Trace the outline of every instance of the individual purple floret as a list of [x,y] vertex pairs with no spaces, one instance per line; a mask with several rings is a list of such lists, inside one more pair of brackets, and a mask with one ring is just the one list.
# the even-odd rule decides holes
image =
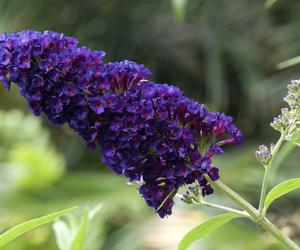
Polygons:
[[211,165],[211,159],[214,155],[223,153],[222,145],[233,143],[240,143],[242,135],[232,122],[232,118],[221,113],[207,111],[204,106],[184,96],[182,92],[176,87],[165,84],[154,83],[145,79],[152,73],[143,66],[127,60],[113,63],[103,64],[104,51],[92,51],[84,47],[78,47],[77,39],[66,37],[59,33],[47,31],[43,33],[27,30],[17,33],[3,34],[0,40],[0,79],[5,87],[9,89],[12,82],[16,83],[20,88],[20,92],[28,101],[30,107],[35,115],[45,113],[50,121],[56,124],[62,124],[66,123],[82,137],[84,141],[90,148],[95,149],[98,145],[101,153],[102,161],[108,165],[116,173],[125,175],[131,182],[136,181],[140,182],[139,191],[149,206],[154,208],[162,218],[171,214],[174,203],[173,198],[179,188],[196,182],[201,188],[203,196],[213,193],[213,189],[208,183],[206,176],[215,182],[219,177],[219,170]]

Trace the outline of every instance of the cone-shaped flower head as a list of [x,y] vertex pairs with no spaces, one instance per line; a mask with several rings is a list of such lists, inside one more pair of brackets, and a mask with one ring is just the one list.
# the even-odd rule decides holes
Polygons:
[[139,191],[149,206],[154,208],[161,217],[171,214],[174,203],[173,199],[178,189],[182,186],[191,184],[196,182],[201,187],[203,196],[211,194],[213,190],[207,181],[206,176],[215,182],[219,177],[218,168],[211,166],[211,159],[214,155],[223,153],[221,146],[231,143],[240,143],[242,135],[232,122],[232,118],[221,113],[208,111],[204,106],[184,96],[178,88],[170,85],[151,82],[145,79],[150,75],[150,71],[143,66],[127,60],[120,62],[103,64],[104,52],[100,51],[92,51],[84,47],[78,47],[77,40],[55,32],[38,32],[27,30],[22,32],[9,34],[3,34],[0,40],[0,78],[4,87],[9,89],[12,82],[20,86],[20,92],[28,101],[30,107],[35,115],[46,114],[50,121],[56,124],[67,124],[80,135],[88,146],[94,150],[98,144],[104,162],[116,173],[125,175],[130,181],[140,181]]

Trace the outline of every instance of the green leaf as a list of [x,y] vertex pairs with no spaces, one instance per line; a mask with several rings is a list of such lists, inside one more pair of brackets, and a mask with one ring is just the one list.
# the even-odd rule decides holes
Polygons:
[[45,216],[30,220],[18,225],[11,229],[0,235],[0,248],[14,239],[29,231],[30,231],[42,225],[49,223],[62,216],[67,214],[75,209],[76,208],[70,208],[68,209],[62,210]]
[[72,237],[72,233],[67,223],[61,219],[57,220],[56,220],[53,225],[53,229],[55,233],[56,240],[59,250],[69,250],[71,243]]
[[179,22],[179,23],[184,21],[186,13],[186,10],[187,0],[171,0],[172,7],[174,16],[177,22]]
[[87,231],[89,223],[89,215],[87,207],[84,211],[79,228],[73,240],[71,245],[70,250],[83,250],[84,245],[84,241]]
[[276,0],[267,0],[264,5],[265,5],[266,10],[267,9],[269,9],[278,1]]
[[296,189],[300,188],[300,178],[294,178],[296,179],[291,179],[280,184],[273,188],[268,194],[265,200],[264,209],[265,212],[267,209],[273,201],[290,192]]
[[202,238],[211,232],[217,229],[226,223],[237,217],[241,217],[243,216],[237,214],[231,213],[226,213],[228,214],[223,214],[210,218],[186,234],[181,241],[178,248],[180,250],[185,250],[195,241]]
[[300,63],[300,56],[296,56],[298,57],[295,57],[285,61],[278,64],[277,63],[277,68],[280,69],[282,69],[290,67]]
[[[97,237],[97,244],[99,241],[99,236],[95,234],[101,225],[95,217],[104,206],[100,203],[94,207],[90,209],[86,207],[84,208],[79,220],[78,219],[79,214],[73,214],[68,215],[66,219],[61,219],[54,222],[53,228],[55,233],[56,239],[57,244],[60,250],[70,250],[97,249],[92,246],[96,244],[93,237]],[[97,248],[98,250],[99,246],[98,244]]]

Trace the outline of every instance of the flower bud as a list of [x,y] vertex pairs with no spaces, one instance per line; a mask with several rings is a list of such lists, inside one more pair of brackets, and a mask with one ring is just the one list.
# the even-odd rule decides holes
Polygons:
[[279,131],[282,132],[289,126],[292,121],[293,114],[291,112],[288,108],[283,108],[281,109],[281,113],[277,118],[276,116],[271,124],[270,124],[274,129]]
[[300,80],[293,80],[290,82],[292,83],[287,86],[288,90],[288,92],[287,96],[283,98],[284,101],[288,103],[291,109],[295,109],[299,108],[300,100]]
[[272,157],[270,150],[264,145],[260,145],[259,148],[260,149],[255,152],[255,153],[257,160],[260,162],[264,165],[268,165]]
[[192,204],[193,202],[193,200],[189,193],[187,192],[185,195],[184,193],[181,199],[184,203],[188,204]]

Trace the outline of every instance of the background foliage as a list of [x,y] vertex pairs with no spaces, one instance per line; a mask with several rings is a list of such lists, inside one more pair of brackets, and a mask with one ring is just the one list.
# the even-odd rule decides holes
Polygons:
[[[270,9],[266,9],[262,0],[245,1],[233,0],[228,1],[190,0],[184,1],[138,0],[42,0],[0,0],[0,31],[17,31],[27,28],[39,30],[55,30],[78,38],[81,43],[92,48],[102,49],[107,52],[107,61],[130,59],[144,64],[153,71],[153,80],[173,84],[181,87],[187,95],[207,105],[210,110],[218,110],[231,114],[245,135],[245,142],[239,147],[227,148],[227,153],[217,159],[215,164],[220,167],[223,180],[255,203],[257,199],[263,171],[252,155],[257,144],[271,142],[277,135],[268,125],[283,104],[281,97],[285,95],[286,85],[290,80],[299,78],[299,65],[278,71],[276,64],[300,54],[299,32],[300,18],[300,2],[296,0],[278,0]],[[133,187],[127,186],[124,178],[112,174],[100,163],[98,153],[88,151],[81,141],[66,127],[53,127],[44,119],[33,117],[27,109],[27,104],[19,97],[17,88],[9,93],[0,88],[0,229],[4,230],[24,220],[74,205],[91,207],[100,202],[103,206],[89,226],[95,234],[86,250],[174,249],[182,235],[214,211],[209,211],[205,208],[189,207],[178,203],[170,219],[162,221],[152,215]],[[207,238],[194,245],[195,249],[245,249],[281,249],[270,236],[257,232],[253,225],[243,222],[233,222],[233,225],[217,231]],[[292,193],[288,198],[270,207],[274,219],[291,237],[300,238],[300,224],[299,195]],[[39,229],[6,246],[3,250],[15,250],[58,249],[53,231],[50,226]],[[291,152],[291,160],[283,165],[272,183],[276,184],[288,177],[299,177],[299,153]],[[81,213],[73,215],[80,223]]]

